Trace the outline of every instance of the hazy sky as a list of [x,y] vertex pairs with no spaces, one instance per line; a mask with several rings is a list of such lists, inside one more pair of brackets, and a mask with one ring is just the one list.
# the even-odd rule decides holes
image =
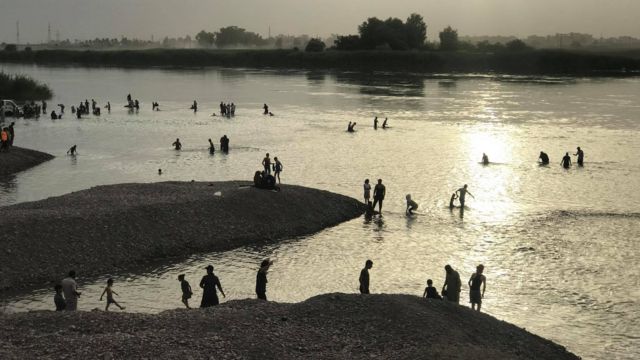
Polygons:
[[188,34],[192,36],[201,29],[214,30],[224,26],[237,25],[266,36],[270,25],[273,34],[304,34],[326,36],[332,33],[345,34],[357,32],[357,26],[368,17],[375,16],[382,18],[391,16],[405,19],[412,11],[423,15],[429,27],[427,36],[432,40],[439,30],[450,24],[462,35],[509,35],[552,34],[558,32],[582,32],[607,36],[630,35],[640,38],[640,0],[0,0],[0,42],[16,42],[16,20],[20,21],[21,42],[41,42],[47,39],[47,24],[51,23],[55,40],[55,30],[59,30],[62,39],[128,36],[149,39],[153,34],[156,39],[166,36],[174,37]]

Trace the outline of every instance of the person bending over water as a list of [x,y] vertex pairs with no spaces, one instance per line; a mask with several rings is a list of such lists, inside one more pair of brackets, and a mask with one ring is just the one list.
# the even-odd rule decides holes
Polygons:
[[466,183],[464,186],[456,191],[456,194],[458,194],[458,197],[460,204],[461,209],[463,209],[465,205],[465,200],[466,194],[469,194],[471,197],[476,198],[468,191],[468,187]]
[[181,145],[180,141],[178,137],[174,143],[172,143],[172,146],[174,146],[175,150],[181,150],[182,146],[182,143]]
[[577,156],[577,162],[578,166],[583,166],[583,162],[584,154],[583,149],[582,151],[580,147],[577,147],[577,153],[573,155]]
[[209,149],[209,153],[213,155],[215,152],[215,148],[213,143],[211,139],[208,139],[209,145],[210,143]]
[[406,213],[410,215],[413,215],[413,211],[418,209],[418,204],[414,201],[411,199],[411,195],[407,193],[406,198],[407,207],[406,209]]
[[548,165],[549,163],[549,158],[547,154],[545,152],[541,151],[539,156],[540,164],[544,165]]
[[387,124],[388,118],[385,118],[384,122],[383,120],[382,128],[385,129],[387,128]]
[[67,152],[68,155],[76,155],[77,145],[73,145]]
[[482,159],[482,163],[483,165],[487,165],[489,164],[489,160],[487,155],[484,153],[483,152]]
[[566,169],[569,169],[571,166],[571,157],[570,157],[568,152],[566,152],[565,156],[562,158],[561,163],[562,167]]

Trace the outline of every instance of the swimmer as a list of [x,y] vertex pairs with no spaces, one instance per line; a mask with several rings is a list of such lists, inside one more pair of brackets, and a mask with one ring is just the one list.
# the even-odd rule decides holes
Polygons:
[[162,169],[158,169],[158,175],[162,175]]
[[76,155],[77,151],[76,152],[77,148],[77,145],[73,145],[67,152],[67,154],[71,155],[73,155],[71,156]]
[[566,169],[569,169],[571,166],[571,159],[568,152],[566,152],[565,156],[562,158],[561,163],[562,167]]
[[179,138],[177,138],[175,142],[171,145],[175,147],[175,150],[181,150],[182,146],[179,140]]
[[487,165],[489,164],[489,160],[487,155],[484,153],[483,152],[482,159],[482,163],[483,165]]
[[547,154],[545,152],[541,151],[539,156],[540,164],[544,165],[548,165],[549,163],[549,158]]
[[406,198],[407,205],[406,212],[407,214],[412,215],[414,210],[417,210],[418,206],[418,204],[414,201],[411,199],[411,195],[407,193]]

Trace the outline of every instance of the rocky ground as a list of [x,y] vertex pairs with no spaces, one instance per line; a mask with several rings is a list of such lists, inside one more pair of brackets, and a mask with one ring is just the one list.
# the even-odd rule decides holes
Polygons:
[[13,146],[9,152],[0,152],[0,176],[8,175],[23,171],[46,161],[53,159],[53,156],[49,154],[33,150]]
[[125,358],[148,359],[429,359],[579,359],[562,347],[510,324],[457,305],[406,295],[365,295],[327,294],[296,304],[282,304],[250,300],[231,301],[211,309],[173,310],[154,315],[106,312],[38,312],[0,315],[0,359],[116,359]]
[[209,251],[221,251],[251,244],[260,244],[310,234],[359,216],[363,213],[363,205],[355,199],[325,191],[284,184],[280,192],[256,189],[246,182],[185,183],[166,182],[150,184],[126,184],[102,186],[40,201],[19,204],[0,208],[0,289],[15,288],[31,284],[43,284],[59,281],[72,268],[83,276],[103,274],[115,270],[123,270],[142,262]]

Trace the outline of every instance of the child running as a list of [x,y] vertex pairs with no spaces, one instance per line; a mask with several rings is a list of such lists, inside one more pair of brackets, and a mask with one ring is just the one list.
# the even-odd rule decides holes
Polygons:
[[116,305],[120,310],[124,310],[126,308],[122,306],[121,306],[114,300],[113,296],[114,294],[119,296],[112,288],[114,281],[112,278],[108,278],[107,285],[104,290],[100,298],[101,302],[106,292],[107,298],[107,303],[105,309],[105,311],[109,311],[109,306],[112,304]]
[[190,285],[188,281],[185,280],[185,274],[181,274],[177,277],[181,284],[182,296],[182,301],[186,308],[190,309],[190,307],[188,301],[191,297],[193,293]]

